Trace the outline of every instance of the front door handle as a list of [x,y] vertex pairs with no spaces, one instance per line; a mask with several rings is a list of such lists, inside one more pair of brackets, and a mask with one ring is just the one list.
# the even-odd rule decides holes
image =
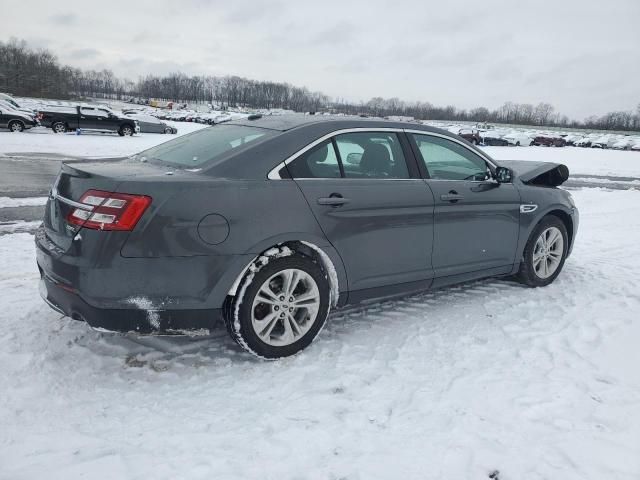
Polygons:
[[448,201],[454,203],[460,200],[464,199],[464,195],[459,194],[455,191],[453,190],[448,193],[449,194],[444,194],[440,196],[440,199],[444,201]]
[[339,206],[347,203],[351,200],[345,198],[338,194],[333,194],[328,197],[321,197],[317,199],[317,203],[320,205]]

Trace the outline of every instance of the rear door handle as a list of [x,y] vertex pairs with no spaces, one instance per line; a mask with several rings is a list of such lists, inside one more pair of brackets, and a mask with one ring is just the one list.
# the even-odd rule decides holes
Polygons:
[[464,199],[464,195],[458,194],[458,193],[454,191],[450,191],[448,194],[444,194],[440,196],[440,199],[444,201],[455,202]]
[[329,197],[321,197],[317,199],[317,203],[320,205],[339,206],[348,203],[350,200],[341,196],[331,196]]

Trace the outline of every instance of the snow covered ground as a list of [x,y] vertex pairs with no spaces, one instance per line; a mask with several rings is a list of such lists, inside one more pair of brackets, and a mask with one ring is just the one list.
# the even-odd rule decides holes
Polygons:
[[314,346],[296,357],[277,362],[262,362],[240,351],[221,329],[216,338],[194,341],[170,339],[136,339],[94,332],[81,323],[61,317],[39,301],[32,234],[20,233],[0,237],[2,311],[0,341],[0,479],[62,478],[123,479],[229,478],[480,479],[499,469],[501,479],[637,479],[640,475],[640,308],[640,216],[628,213],[640,209],[640,192],[585,189],[573,192],[583,216],[575,250],[557,281],[545,289],[529,289],[505,280],[488,280],[333,315]]
[[592,175],[607,175],[621,177],[640,177],[640,152],[619,150],[572,147],[551,148],[547,147],[480,147],[496,160],[526,160],[562,163],[569,167],[571,174]]
[[[640,191],[585,188],[571,191],[582,214],[574,251],[557,281],[544,289],[528,289],[508,280],[492,279],[333,314],[317,341],[299,356],[276,362],[259,361],[235,347],[222,327],[212,339],[136,338],[94,332],[84,324],[59,316],[40,300],[32,234],[14,224],[0,230],[0,462],[0,479],[225,479],[248,478],[283,479],[485,479],[497,469],[501,480],[544,479],[639,479],[640,475],[640,220]],[[640,154],[575,148],[487,148],[493,156],[565,162],[575,174],[640,177]],[[107,155],[133,153],[134,138],[54,136],[59,155]],[[4,139],[34,139],[47,134],[0,134],[0,152],[5,152]],[[0,199],[0,208],[16,206],[16,202],[38,205],[42,199]]]
[[174,135],[144,133],[135,135],[131,137],[121,137],[117,134],[107,133],[85,133],[78,135],[72,132],[64,134],[55,134],[51,130],[40,127],[18,134],[0,131],[0,156],[5,155],[33,153],[52,153],[68,157],[114,157],[130,155],[185,134],[206,127],[206,125],[184,122],[165,122],[178,129],[178,133]]

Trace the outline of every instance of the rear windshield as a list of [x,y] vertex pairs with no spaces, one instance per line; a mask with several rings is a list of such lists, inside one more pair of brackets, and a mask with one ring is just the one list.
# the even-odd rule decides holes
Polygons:
[[213,163],[217,159],[232,150],[274,135],[275,131],[260,128],[237,125],[216,125],[191,133],[149,149],[137,154],[132,158],[144,161],[166,163],[183,168],[196,168]]

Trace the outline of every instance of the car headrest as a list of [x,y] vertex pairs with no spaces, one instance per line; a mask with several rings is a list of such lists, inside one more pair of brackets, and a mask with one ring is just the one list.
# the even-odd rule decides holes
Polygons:
[[360,161],[360,166],[363,173],[389,174],[392,168],[392,164],[388,149],[383,145],[375,143],[370,143],[365,148]]

